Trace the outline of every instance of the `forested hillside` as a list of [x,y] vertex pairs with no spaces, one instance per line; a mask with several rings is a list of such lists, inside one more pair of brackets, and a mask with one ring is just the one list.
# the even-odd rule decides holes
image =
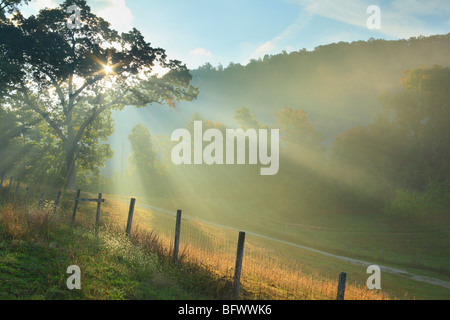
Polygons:
[[369,123],[381,106],[378,100],[379,95],[388,90],[397,90],[402,73],[406,70],[417,67],[438,65],[450,67],[450,56],[446,53],[450,52],[450,34],[396,41],[376,40],[347,43],[342,42],[318,47],[313,52],[303,50],[266,57],[262,60],[253,60],[248,65],[232,64],[225,68],[206,65],[190,72],[194,75],[193,83],[200,88],[200,95],[194,107],[212,121],[222,121],[224,117],[230,120],[237,107],[246,106],[261,119],[270,123],[275,124],[274,112],[286,106],[297,109],[305,109],[316,128],[330,139],[334,138],[338,133],[357,125]]

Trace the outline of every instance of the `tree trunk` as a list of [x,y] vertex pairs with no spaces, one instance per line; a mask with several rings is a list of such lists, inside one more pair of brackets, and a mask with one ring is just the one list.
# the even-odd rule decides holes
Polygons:
[[65,159],[66,169],[65,185],[67,189],[75,189],[76,185],[76,156],[75,147],[72,145],[65,148],[66,155]]
[[75,159],[71,160],[66,160],[67,169],[66,180],[66,188],[70,190],[74,190],[76,185],[76,176]]
[[[76,183],[76,168],[75,164],[76,160],[76,149],[77,143],[75,139],[74,129],[72,120],[73,114],[72,115],[73,104],[73,100],[69,98],[69,102],[68,111],[66,116],[67,130],[67,140],[64,148],[66,155],[66,178],[65,185],[67,189],[75,189]],[[69,85],[71,88],[71,80]],[[70,92],[72,91],[70,88]]]

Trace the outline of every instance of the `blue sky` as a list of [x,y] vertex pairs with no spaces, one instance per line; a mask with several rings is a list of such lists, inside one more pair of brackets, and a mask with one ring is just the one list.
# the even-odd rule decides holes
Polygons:
[[[317,46],[342,41],[366,40],[372,37],[390,40],[422,35],[443,34],[450,32],[450,0],[340,0],[195,0],[87,0],[94,12],[110,21],[118,31],[126,31],[133,27],[139,29],[152,44],[165,49],[170,57],[179,59],[187,63],[188,67],[195,68],[207,62],[216,66],[220,63],[225,67],[231,62],[245,64],[251,59],[262,57],[266,54],[276,54],[284,50],[288,52],[304,48],[311,50]],[[381,30],[370,30],[365,23],[370,15],[366,12],[369,5],[378,5],[381,10]],[[62,1],[56,0],[37,0],[26,9],[26,13],[34,13],[39,7],[53,6]]]

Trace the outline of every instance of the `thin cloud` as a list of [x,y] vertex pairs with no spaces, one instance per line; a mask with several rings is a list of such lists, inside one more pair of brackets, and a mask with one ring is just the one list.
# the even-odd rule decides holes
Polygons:
[[100,16],[106,20],[111,24],[113,28],[120,32],[126,32],[132,30],[132,24],[134,17],[130,9],[128,8],[125,0],[96,0],[96,2],[100,3],[100,6],[96,13]]
[[[447,0],[432,0],[430,6],[428,0],[426,4],[422,1],[414,0],[396,0],[388,4],[380,4],[382,23],[382,29],[377,32],[397,38],[407,38],[420,35],[430,35],[446,31],[436,27],[431,28],[426,25],[423,19],[417,16],[424,14],[447,15],[450,10],[450,2]],[[295,1],[307,10],[316,15],[335,20],[362,28],[366,28],[366,23],[368,16],[366,11],[368,7],[373,4],[371,1],[363,0],[343,0],[339,1],[329,0],[323,0],[319,1],[313,0],[297,0]]]
[[58,3],[54,0],[34,0],[31,4],[32,8],[37,12],[43,9],[48,8],[54,8],[58,6]]
[[249,59],[249,60],[258,58],[273,51],[276,47],[273,43],[273,41],[267,41],[256,49],[251,55]]
[[198,47],[188,52],[188,55],[187,55],[183,58],[182,59],[190,69],[193,69],[208,62],[212,63],[211,59],[216,61],[217,57],[218,56],[214,56],[211,51],[206,49],[202,47]]
[[310,11],[302,10],[297,19],[294,23],[290,25],[277,36],[261,45],[256,49],[244,63],[244,64],[248,63],[251,59],[256,59],[277,50],[280,51],[284,48],[289,47],[288,41],[297,35],[303,28],[307,26],[312,19],[313,15]]
[[211,57],[212,55],[211,51],[206,50],[205,48],[200,47],[190,51],[189,54],[196,57],[200,57],[204,56],[207,57]]

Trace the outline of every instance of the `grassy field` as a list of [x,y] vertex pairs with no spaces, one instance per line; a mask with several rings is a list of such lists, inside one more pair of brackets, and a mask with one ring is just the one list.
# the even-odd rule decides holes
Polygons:
[[[217,204],[217,200],[203,199],[159,199],[141,200],[141,203],[149,203],[154,206],[166,208],[174,211],[181,207],[186,215],[280,239],[334,254],[367,261],[377,264],[401,269],[411,273],[449,281],[449,271],[450,221],[448,216],[427,217],[404,220],[383,216],[374,217],[366,215],[354,216],[345,215],[309,216],[305,214],[301,215],[302,224],[290,221],[286,231],[286,224],[275,220],[266,212],[259,210],[252,215],[251,204],[235,205],[234,209],[225,204]],[[289,256],[289,262],[284,261],[280,264],[291,270],[294,261],[301,261],[301,272],[332,281],[343,270],[349,274],[349,279],[357,285],[364,286],[368,276],[365,267],[354,265],[312,252],[254,236],[247,241],[261,247],[271,254],[253,253],[256,255],[275,256],[282,260]],[[403,299],[450,299],[450,290],[441,287],[419,282],[403,276],[383,273],[382,291],[392,297]],[[167,216],[167,214],[148,211],[146,216]],[[250,260],[257,260],[251,251],[247,253]],[[236,241],[237,234],[226,236]],[[217,236],[219,231],[209,232]],[[160,222],[161,228],[166,224]],[[247,215],[242,211],[247,210]]]
[[357,215],[343,212],[325,213],[319,213],[300,212],[290,219],[280,218],[275,208],[268,207],[262,208],[253,203],[232,203],[214,199],[172,199],[152,198],[140,200],[145,203],[150,203],[154,206],[175,210],[181,207],[186,214],[213,222],[259,233],[279,239],[289,241],[333,253],[358,258],[364,258],[388,265],[409,268],[418,272],[425,272],[430,275],[439,276],[445,280],[450,280],[450,255],[448,249],[450,245],[450,215],[403,218],[395,218],[380,214],[376,215],[361,213]]
[[[0,300],[52,300],[93,299],[108,300],[137,299],[220,299],[225,297],[228,282],[220,277],[215,277],[202,267],[187,263],[174,266],[170,260],[170,252],[164,252],[156,236],[150,233],[140,232],[127,240],[114,224],[102,224],[97,240],[92,223],[84,218],[90,216],[81,210],[74,228],[69,228],[70,216],[69,211],[60,212],[55,216],[51,214],[51,210],[39,210],[25,206],[4,206],[0,207]],[[82,274],[80,290],[69,290],[65,284],[69,276],[66,272],[69,265],[79,265]],[[108,210],[107,204],[104,211]]]
[[[336,299],[338,271],[334,277],[324,276],[308,267],[308,263],[301,261],[306,257],[301,253],[301,260],[285,255],[281,250],[250,236],[247,236],[241,281],[241,299]],[[183,219],[181,231],[181,244],[182,260],[188,264],[201,266],[216,278],[232,281],[236,250],[237,234],[236,230],[210,226],[197,220]],[[175,217],[169,214],[141,208],[137,208],[134,215],[132,233],[149,232],[155,232],[165,251],[170,252],[173,242],[175,223]],[[350,277],[346,292],[347,299],[390,299],[389,295],[382,292],[370,291],[361,283]],[[120,201],[110,201],[109,207],[103,211],[103,218],[107,221],[115,221],[118,225],[125,226],[128,210],[128,204]],[[90,206],[87,220],[94,221],[94,211],[92,206],[86,205],[86,209]]]
[[[0,212],[0,281],[2,285],[0,299],[225,299],[230,297],[237,238],[237,231],[230,228],[215,227],[194,219],[183,219],[181,234],[181,264],[175,267],[170,261],[175,219],[173,215],[138,207],[133,221],[132,235],[128,240],[124,237],[129,197],[122,201],[113,201],[114,196],[105,195],[106,201],[102,208],[100,238],[96,242],[93,228],[95,220],[95,203],[80,203],[75,228],[68,228],[73,201],[68,195],[55,217],[48,213],[52,210],[37,210],[24,207],[3,207]],[[346,299],[449,299],[449,290],[439,287],[418,282],[405,277],[382,273],[382,291],[366,289],[365,283],[367,279],[366,268],[273,241],[248,234],[246,240],[240,298],[245,299],[335,299],[339,272],[347,272]],[[194,211],[200,213],[196,216],[216,223],[241,222],[244,229],[261,233],[298,243],[302,241],[302,234],[288,225],[288,230],[270,228],[269,219],[262,216],[258,224],[247,215],[239,220],[232,214],[224,220],[207,216],[207,211]],[[83,272],[83,285],[81,291],[68,291],[65,285],[67,265],[78,264]],[[163,199],[153,200],[152,205],[168,208],[183,208],[183,212],[192,215],[192,209],[184,207],[181,201]],[[331,232],[326,241],[321,239],[316,229],[316,238],[311,246],[319,248],[337,236]],[[434,274],[439,271],[416,267],[411,263],[410,268]],[[208,209],[204,201],[198,201],[199,208]],[[350,255],[356,255],[356,250],[351,247]],[[138,199],[138,204],[145,201]]]

